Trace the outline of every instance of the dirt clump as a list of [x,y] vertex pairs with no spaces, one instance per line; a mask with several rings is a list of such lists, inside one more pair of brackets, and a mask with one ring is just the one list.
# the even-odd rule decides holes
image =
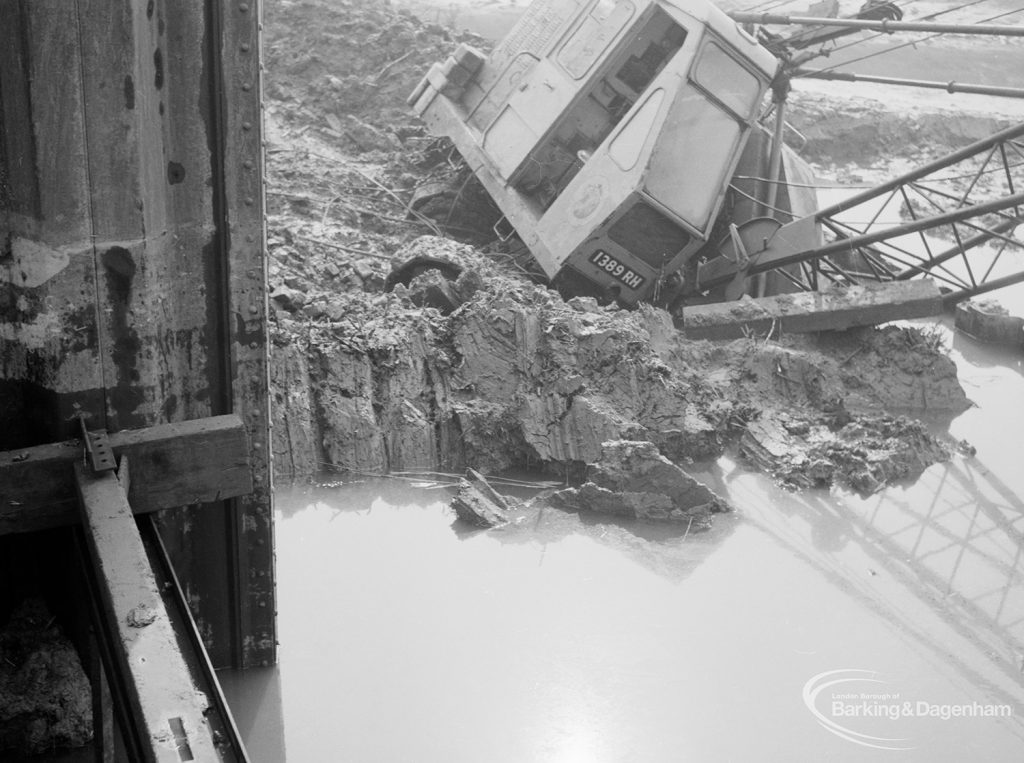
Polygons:
[[91,687],[75,649],[61,632],[42,599],[26,599],[14,612],[0,633],[0,758],[7,759],[5,751],[19,758],[50,753],[60,749],[81,747],[93,738]]
[[727,502],[662,455],[651,442],[619,441],[604,442],[600,459],[588,468],[586,481],[577,488],[569,488],[556,492],[553,497],[557,504],[576,510],[594,512],[639,519],[684,522],[698,530],[710,526],[711,514],[731,510]]
[[457,493],[450,502],[450,506],[455,512],[459,520],[481,528],[492,528],[501,526],[507,523],[511,507],[508,499],[496,492],[482,475],[472,469],[468,469],[465,477],[459,480]]
[[784,343],[765,342],[754,352],[744,354],[742,362],[747,384],[760,391],[766,401],[778,400],[793,405],[809,404],[820,409],[840,399],[850,411],[875,414],[894,411],[933,412],[957,415],[971,406],[958,380],[955,364],[947,355],[940,335],[933,329],[888,325],[822,333],[815,337],[789,336]]
[[894,482],[918,475],[931,464],[950,458],[950,448],[932,437],[922,423],[903,417],[844,416],[838,420],[833,416],[793,416],[780,412],[770,418],[763,416],[749,424],[739,444],[740,453],[749,463],[771,474],[783,484],[793,488],[827,487],[833,484],[844,485],[863,495],[869,495]]

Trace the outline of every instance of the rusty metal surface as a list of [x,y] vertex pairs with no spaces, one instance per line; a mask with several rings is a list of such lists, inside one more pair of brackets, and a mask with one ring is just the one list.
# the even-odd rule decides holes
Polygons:
[[90,429],[125,430],[234,412],[243,417],[252,448],[254,494],[215,511],[179,509],[162,518],[162,528],[216,665],[263,665],[275,660],[266,324],[260,132],[258,6],[251,2],[188,2],[108,3],[97,0],[0,0],[0,201],[0,450],[64,440],[75,434],[75,413],[84,412]]

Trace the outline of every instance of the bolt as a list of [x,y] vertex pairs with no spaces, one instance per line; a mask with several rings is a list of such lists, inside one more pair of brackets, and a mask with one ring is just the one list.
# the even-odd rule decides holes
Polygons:
[[251,50],[251,46],[248,42],[240,44],[240,49],[244,52],[248,52]]
[[243,130],[247,131],[251,130],[253,126],[251,122],[246,121],[241,124]]
[[242,84],[241,89],[246,92],[250,91],[252,87],[251,85],[252,84],[247,82]]
[[242,3],[240,4],[239,4],[238,8],[240,12],[244,13],[248,12],[250,6],[246,3]]

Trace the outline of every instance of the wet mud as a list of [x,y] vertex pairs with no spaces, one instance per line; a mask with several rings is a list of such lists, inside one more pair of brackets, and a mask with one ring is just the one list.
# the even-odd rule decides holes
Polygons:
[[[733,452],[790,487],[842,484],[865,494],[912,476],[951,453],[955,443],[914,420],[924,415],[951,418],[969,405],[944,347],[925,330],[891,327],[776,339],[751,336],[729,342],[688,341],[665,313],[647,306],[629,312],[584,299],[565,300],[536,280],[527,262],[491,231],[496,215],[448,146],[429,137],[408,111],[403,100],[427,66],[462,40],[486,49],[487,41],[385,6],[272,3],[268,8],[268,201],[274,343],[272,362],[275,472],[280,476],[309,475],[326,469],[383,474],[405,469],[544,471],[578,487],[614,440],[647,444],[678,468]],[[860,122],[887,136],[873,104],[845,104],[803,96],[791,110],[812,159],[835,170],[855,152],[868,163],[889,152],[911,148],[850,135]],[[414,256],[458,262],[463,274],[455,282],[427,272],[387,292],[384,285],[392,268]],[[939,118],[929,152],[989,132],[989,123],[951,125]],[[890,114],[892,136],[909,133],[905,118]],[[294,43],[301,38],[307,52],[298,56]]]
[[590,465],[600,461],[607,442],[621,440],[649,443],[676,465],[714,458],[736,444],[755,467],[765,468],[791,486],[845,484],[864,491],[913,474],[949,454],[949,446],[918,424],[889,415],[895,410],[953,416],[970,405],[939,342],[917,328],[862,329],[817,337],[747,338],[725,343],[687,340],[664,311],[648,307],[627,311],[579,298],[565,302],[557,293],[517,275],[466,245],[426,236],[397,252],[397,258],[428,255],[461,263],[465,270],[456,285],[465,301],[446,315],[415,297],[421,276],[391,292],[340,296],[335,303],[337,319],[312,322],[279,317],[273,369],[276,399],[275,460],[301,474],[331,468],[380,474],[411,469],[538,470],[579,482]]

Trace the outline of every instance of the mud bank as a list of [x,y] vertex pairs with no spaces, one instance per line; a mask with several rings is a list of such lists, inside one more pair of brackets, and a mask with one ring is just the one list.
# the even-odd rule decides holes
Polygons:
[[[751,463],[791,485],[841,483],[863,491],[917,472],[949,451],[925,430],[884,418],[895,413],[957,413],[968,405],[951,362],[930,338],[910,329],[872,330],[770,341],[754,337],[727,343],[686,341],[663,312],[646,307],[630,312],[600,307],[590,300],[564,300],[525,277],[523,263],[506,254],[490,229],[497,216],[444,142],[431,139],[406,109],[404,98],[426,68],[464,40],[486,49],[487,42],[383,5],[272,2],[268,7],[268,199],[274,344],[275,471],[279,476],[306,475],[331,468],[377,473],[409,469],[541,470],[577,482],[600,457],[605,443],[621,440],[650,444],[674,465],[714,458],[731,447],[747,454]],[[872,104],[795,98],[790,117],[804,135],[806,153],[839,176],[851,175],[842,163],[857,156],[869,164],[895,150],[920,154],[904,135],[934,122],[933,151],[970,140],[988,124],[951,126],[945,116],[913,124]],[[469,267],[456,289],[458,309],[445,314],[433,307],[446,289],[428,276],[390,293],[382,289],[392,265],[414,255],[443,256]],[[899,462],[901,467],[882,471],[872,464]],[[447,196],[430,195],[434,185],[448,188]]]
[[[418,281],[389,293],[350,293],[338,296],[325,312],[336,317],[302,322],[280,313],[272,368],[276,416],[274,447],[278,474],[308,474],[328,467],[375,473],[415,469],[539,470],[572,479],[601,458],[604,443],[615,440],[648,442],[675,464],[713,458],[757,430],[755,423],[786,416],[789,452],[815,449],[814,463],[829,457],[822,453],[823,432],[841,432],[844,445],[861,453],[875,453],[885,414],[892,410],[957,414],[968,405],[951,361],[918,329],[892,328],[769,341],[754,337],[721,344],[690,341],[676,331],[667,313],[647,307],[628,312],[579,298],[566,303],[556,293],[512,273],[470,247],[435,237],[423,237],[396,253],[396,259],[427,255],[458,261],[468,268],[458,284],[467,301],[448,316],[431,307],[417,306]],[[916,473],[949,451],[924,430],[914,430],[905,471],[880,476],[881,482]],[[841,468],[825,472],[816,467],[813,484],[860,484]],[[892,458],[891,442],[880,457]]]
[[891,104],[863,98],[841,98],[794,91],[789,97],[788,120],[798,133],[789,133],[787,141],[808,160],[827,167],[853,164],[864,168],[878,163],[890,166],[896,157],[920,164],[989,136],[1014,124],[1009,118],[953,111],[927,111],[916,109],[895,110]]
[[405,100],[428,66],[448,55],[459,41],[482,47],[490,47],[483,38],[450,25],[419,17],[407,10],[397,10],[385,2],[365,2],[361,0],[271,0],[266,3],[265,20],[267,33],[264,56],[267,71],[265,89],[268,100],[298,103],[300,107],[292,110],[291,117],[296,123],[315,123],[327,120],[327,114],[343,119],[346,115],[370,119],[386,128],[386,122],[404,122],[409,119]]

